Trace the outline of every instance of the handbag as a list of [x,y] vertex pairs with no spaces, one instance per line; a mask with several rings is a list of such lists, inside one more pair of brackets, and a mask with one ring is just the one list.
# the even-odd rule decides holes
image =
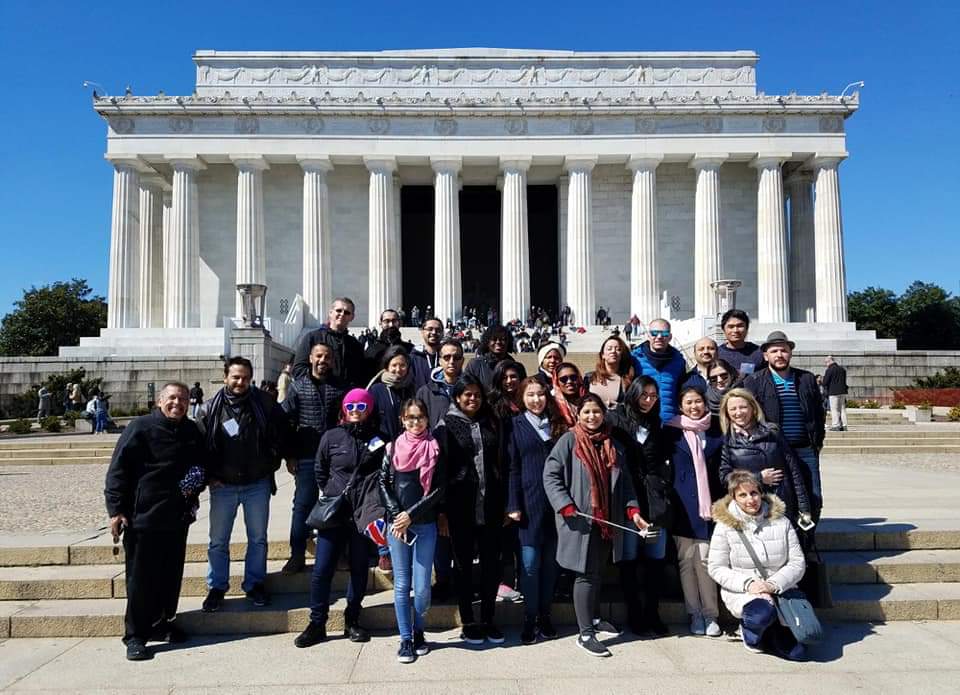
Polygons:
[[[780,619],[791,632],[798,642],[805,645],[817,644],[822,641],[823,633],[822,627],[811,604],[799,589],[790,589],[774,596],[774,602]],[[756,554],[749,540],[741,529],[736,530],[762,579],[767,580],[768,574]]]
[[354,471],[343,490],[339,494],[332,496],[322,496],[318,499],[306,520],[306,525],[317,530],[323,530],[337,526],[340,522],[339,515],[345,498],[356,478],[359,469],[359,465]]

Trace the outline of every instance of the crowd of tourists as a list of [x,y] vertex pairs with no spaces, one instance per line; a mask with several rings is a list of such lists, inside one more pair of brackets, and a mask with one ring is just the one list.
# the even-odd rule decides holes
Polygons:
[[466,364],[463,346],[437,317],[421,319],[421,345],[403,341],[398,311],[383,311],[379,335],[363,345],[348,331],[355,305],[346,297],[333,301],[326,324],[304,336],[276,396],[254,386],[252,362],[236,355],[224,365],[223,387],[205,401],[201,389],[174,382],[162,386],[154,412],[134,420],[123,430],[107,474],[106,498],[112,534],[125,548],[128,599],[124,640],[129,660],[149,659],[148,640],[186,640],[175,619],[189,524],[196,519],[200,493],[209,486],[209,540],[204,613],[220,611],[230,586],[230,541],[237,510],[242,507],[246,544],[241,588],[254,607],[267,606],[267,528],[277,472],[284,461],[295,487],[285,575],[307,571],[307,548],[312,550],[309,623],[294,643],[302,649],[326,641],[333,577],[344,556],[349,573],[342,634],[355,643],[370,639],[360,617],[372,561],[392,571],[400,663],[411,663],[431,650],[424,630],[433,598],[455,597],[465,644],[501,644],[506,640],[497,620],[498,598],[523,599],[522,645],[558,637],[552,609],[561,594],[572,601],[578,627],[574,643],[590,656],[610,656],[602,639],[622,633],[600,601],[604,572],[612,562],[626,606],[625,628],[638,635],[668,635],[659,607],[667,564],[675,557],[691,635],[720,638],[720,601],[735,619],[745,648],[800,659],[805,647],[780,620],[777,606],[796,592],[823,503],[819,464],[825,426],[821,392],[813,374],[790,365],[795,344],[777,330],[759,345],[746,340],[750,317],[735,309],[722,317],[723,343],[705,337],[695,344],[693,369],[673,345],[670,322],[655,318],[645,326],[647,339],[634,348],[612,333],[600,343],[593,369],[583,374],[558,340],[541,342],[533,374],[515,359],[515,332],[494,322],[483,330],[475,357]]

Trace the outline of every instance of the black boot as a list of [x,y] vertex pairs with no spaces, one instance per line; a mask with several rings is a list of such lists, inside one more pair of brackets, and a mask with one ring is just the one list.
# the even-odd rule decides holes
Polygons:
[[521,634],[521,640],[522,644],[527,645],[534,644],[537,639],[537,622],[535,617],[525,616],[523,622]]
[[664,636],[669,634],[669,630],[659,616],[659,604],[661,592],[661,587],[663,583],[664,560],[647,559],[643,563],[643,606],[642,621],[649,632],[657,636]]
[[344,635],[352,642],[359,643],[370,641],[370,636],[369,631],[360,626],[356,620],[352,620],[345,622]]
[[620,587],[627,614],[627,626],[632,633],[639,635],[643,633],[645,628],[643,624],[641,606],[638,595],[637,577],[636,573],[637,567],[636,561],[624,561],[618,564]]
[[325,641],[327,636],[325,624],[317,622],[310,622],[305,629],[295,640],[295,646],[298,648],[306,648]]

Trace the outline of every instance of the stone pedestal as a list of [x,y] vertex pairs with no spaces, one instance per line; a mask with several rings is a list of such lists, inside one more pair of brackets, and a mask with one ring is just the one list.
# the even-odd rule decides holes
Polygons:
[[660,315],[659,302],[659,288],[656,247],[657,206],[656,199],[656,170],[663,156],[635,156],[630,157],[628,167],[632,173],[631,223],[630,252],[630,313],[646,323]]
[[838,175],[838,169],[843,157],[816,157],[813,161],[815,169],[815,251],[817,275],[816,294],[816,321],[821,322],[841,322],[846,320],[847,306],[843,236]]
[[243,356],[252,362],[254,369],[253,379],[258,383],[263,379],[275,382],[284,365],[293,359],[293,351],[281,346],[273,341],[268,332],[261,327],[233,327],[230,333],[229,348],[229,356]]
[[758,156],[751,164],[758,170],[757,216],[757,244],[758,272],[757,277],[758,313],[757,320],[761,322],[788,322],[790,318],[790,305],[788,285],[788,268],[787,241],[783,203],[784,199],[781,166],[784,161],[789,158],[790,154]]
[[722,270],[720,232],[719,171],[728,154],[706,154],[694,156],[689,165],[696,171],[694,262],[694,317],[714,316],[716,312],[716,296],[710,284],[721,279]]
[[514,319],[525,320],[530,304],[530,276],[527,193],[527,171],[530,166],[531,158],[500,161],[503,174],[502,196],[501,253],[501,320],[504,324]]
[[433,315],[446,323],[447,319],[457,320],[462,312],[462,298],[459,207],[459,187],[458,176],[461,166],[461,158],[441,159],[431,158],[431,165],[434,171],[435,201],[434,258],[435,281]]
[[565,302],[573,311],[573,320],[576,325],[590,325],[594,323],[596,309],[595,288],[593,267],[591,172],[598,161],[596,157],[575,158],[567,157],[564,166],[568,174],[567,225]]
[[327,308],[332,301],[332,267],[333,251],[331,245],[331,230],[328,187],[326,176],[333,168],[329,158],[300,158],[299,162],[303,170],[303,237],[302,294],[304,302],[304,326],[312,327],[324,322]]

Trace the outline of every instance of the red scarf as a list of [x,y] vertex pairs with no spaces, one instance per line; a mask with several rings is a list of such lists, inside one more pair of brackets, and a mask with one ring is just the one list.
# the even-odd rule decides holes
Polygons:
[[[573,428],[575,439],[575,455],[580,459],[590,479],[590,493],[591,515],[605,521],[610,521],[611,470],[617,463],[617,453],[610,435],[610,429],[606,424],[599,431],[591,432],[578,423]],[[609,541],[613,536],[612,528],[605,524],[600,524],[601,537]]]

